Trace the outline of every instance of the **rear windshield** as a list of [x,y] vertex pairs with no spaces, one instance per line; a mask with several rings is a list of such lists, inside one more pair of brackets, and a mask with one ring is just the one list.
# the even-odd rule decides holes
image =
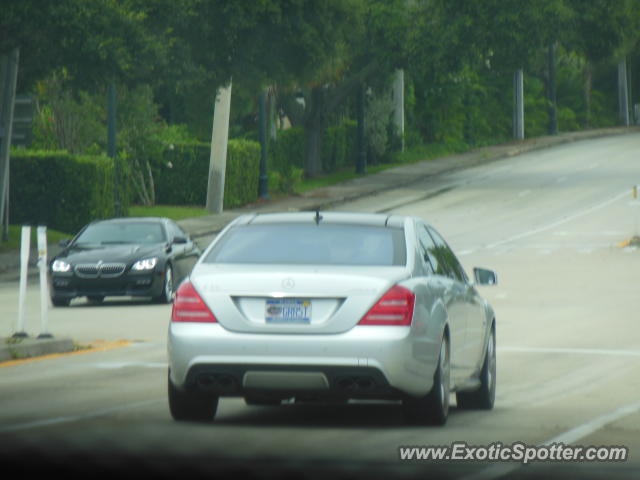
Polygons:
[[406,249],[403,229],[369,226],[330,224],[276,224],[246,225],[233,228],[225,234],[204,259],[205,263],[265,264],[351,265],[372,266],[397,266],[406,264]]

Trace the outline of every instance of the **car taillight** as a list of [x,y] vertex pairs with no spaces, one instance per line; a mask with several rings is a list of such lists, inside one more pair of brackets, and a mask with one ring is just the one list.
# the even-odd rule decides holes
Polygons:
[[173,304],[171,322],[202,322],[215,323],[217,320],[190,282],[185,282],[180,286],[176,292]]
[[415,294],[406,288],[396,285],[386,292],[383,296],[369,311],[360,321],[358,325],[388,325],[407,326],[411,325],[415,300]]

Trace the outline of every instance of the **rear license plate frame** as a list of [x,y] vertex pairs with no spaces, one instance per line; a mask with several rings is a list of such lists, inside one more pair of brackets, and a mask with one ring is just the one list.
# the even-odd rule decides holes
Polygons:
[[311,323],[311,302],[309,299],[293,298],[268,298],[265,302],[265,322],[269,324],[298,325],[307,325]]

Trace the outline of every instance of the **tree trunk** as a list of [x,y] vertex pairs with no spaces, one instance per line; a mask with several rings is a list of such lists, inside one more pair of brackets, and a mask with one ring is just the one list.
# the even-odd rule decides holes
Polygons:
[[319,122],[314,122],[305,124],[305,146],[306,150],[305,165],[305,176],[308,178],[314,178],[322,172],[321,149],[322,145],[323,125]]
[[325,124],[324,119],[325,118],[324,111],[325,108],[322,87],[314,87],[311,92],[309,101],[305,108],[306,112],[304,125],[305,133],[305,176],[308,178],[314,178],[322,172],[322,161],[321,154],[322,138]]

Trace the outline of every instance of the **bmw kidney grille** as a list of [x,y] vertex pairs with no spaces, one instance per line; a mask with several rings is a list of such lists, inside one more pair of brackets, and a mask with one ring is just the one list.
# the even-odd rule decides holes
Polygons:
[[127,265],[123,263],[98,263],[96,264],[80,264],[75,267],[75,271],[76,275],[82,278],[113,278],[121,275],[124,271]]

